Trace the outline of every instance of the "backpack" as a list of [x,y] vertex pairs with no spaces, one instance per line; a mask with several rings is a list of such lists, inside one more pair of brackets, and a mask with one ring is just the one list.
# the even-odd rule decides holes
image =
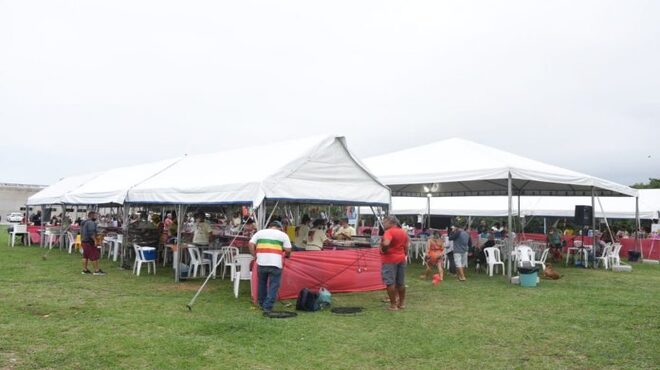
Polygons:
[[320,307],[319,308],[318,300],[319,294],[313,292],[306,288],[303,288],[299,293],[297,300],[296,306],[296,310],[302,311],[306,311],[311,312],[318,311]]

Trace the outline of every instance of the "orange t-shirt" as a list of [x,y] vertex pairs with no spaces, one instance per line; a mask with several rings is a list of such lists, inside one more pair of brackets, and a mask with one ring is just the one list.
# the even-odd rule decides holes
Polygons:
[[385,231],[383,238],[385,240],[391,240],[390,245],[386,252],[381,253],[382,263],[387,264],[397,264],[406,261],[405,248],[408,243],[408,235],[404,230],[398,227],[393,227]]

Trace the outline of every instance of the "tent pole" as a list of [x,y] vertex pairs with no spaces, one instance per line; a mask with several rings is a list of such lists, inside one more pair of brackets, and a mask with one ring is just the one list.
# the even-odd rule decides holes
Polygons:
[[610,236],[610,240],[613,242],[615,241],[614,236],[611,229],[609,224],[608,219],[605,212],[599,197],[597,195],[596,200],[598,201],[601,212],[605,221],[606,226],[608,230]]
[[427,229],[430,229],[431,227],[431,194],[427,194],[427,220],[426,225],[427,223]]
[[636,210],[635,208],[636,229],[637,229],[635,235],[635,247],[636,249],[639,244],[640,256],[640,260],[644,260],[643,250],[640,238],[639,237],[639,233],[641,228],[641,224],[639,210],[639,198],[637,195],[635,198],[635,204]]
[[279,199],[275,204],[272,211],[271,212],[268,218],[264,224],[264,228],[268,227],[268,225],[269,225],[273,215],[277,208],[279,203]]
[[[596,233],[596,223],[595,200],[595,189],[592,185],[591,190],[591,196],[592,218],[592,252],[593,258],[594,268],[597,268],[596,251],[596,245],[595,241]],[[588,262],[584,265],[588,266]]]
[[513,250],[513,238],[511,230],[512,218],[512,209],[513,205],[512,192],[512,177],[510,171],[508,174],[508,219],[509,231],[507,236],[509,240],[506,257],[508,262],[508,274],[509,280],[511,280],[512,274],[512,258],[511,253]]
[[547,219],[545,216],[543,219],[544,234],[547,235]]
[[179,204],[177,210],[177,246],[176,251],[173,252],[174,270],[175,274],[174,275],[175,284],[176,283],[180,282],[180,271],[182,244],[182,225],[185,219],[184,214],[184,208],[182,204]]
[[129,217],[130,205],[125,202],[123,206],[122,224],[123,238],[121,249],[120,254],[121,252],[120,263],[120,268],[124,268],[125,264],[125,256],[126,244],[130,242],[128,238],[129,222],[130,224]]
[[45,231],[44,233],[45,227],[45,221],[44,219],[46,215],[45,209],[46,211],[46,209],[45,205],[41,205],[41,214],[42,212],[41,219],[41,223],[40,228],[41,232],[40,237],[40,246],[43,247],[45,246]]
[[[520,228],[519,231],[519,233],[523,234],[524,233],[524,229],[522,228],[521,209],[521,198],[520,191],[518,191],[517,198],[517,208],[518,224]],[[509,225],[510,230],[513,231],[513,229],[512,225]]]
[[64,248],[64,239],[65,232],[68,231],[68,227],[67,230],[64,229],[64,221],[66,217],[66,206],[62,205],[62,216],[60,224],[60,239],[59,237],[60,250]]

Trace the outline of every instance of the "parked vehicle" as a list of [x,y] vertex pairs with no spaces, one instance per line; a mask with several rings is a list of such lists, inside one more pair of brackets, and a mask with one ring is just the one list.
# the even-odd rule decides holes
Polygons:
[[7,222],[14,223],[20,223],[23,219],[23,214],[19,212],[13,212],[7,215]]

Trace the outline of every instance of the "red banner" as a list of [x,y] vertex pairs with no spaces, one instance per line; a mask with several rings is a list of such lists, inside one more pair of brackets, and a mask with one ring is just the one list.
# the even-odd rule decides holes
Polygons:
[[[314,290],[324,287],[333,293],[344,292],[358,292],[380,290],[385,288],[381,276],[381,259],[379,250],[373,247],[363,249],[293,252],[291,258],[285,260],[278,300],[296,298],[301,289],[306,288]],[[258,281],[256,267],[252,273],[252,299],[256,303]]]

